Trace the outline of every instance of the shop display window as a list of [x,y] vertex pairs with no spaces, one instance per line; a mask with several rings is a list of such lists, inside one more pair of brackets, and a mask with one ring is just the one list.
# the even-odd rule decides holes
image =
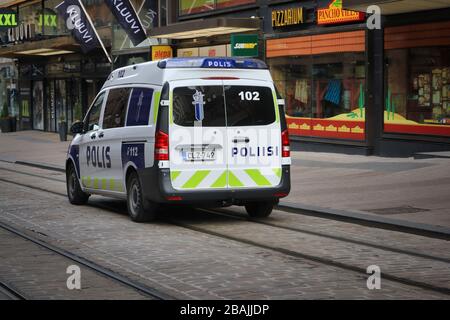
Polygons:
[[288,124],[291,134],[304,136],[359,140],[365,140],[365,93],[366,87],[365,72],[365,58],[364,53],[342,53],[307,56],[297,56],[274,58],[268,60],[272,76],[279,91],[285,100],[285,108]]
[[411,48],[386,50],[386,71],[384,125],[384,132],[450,136],[450,47],[429,47],[425,48]]

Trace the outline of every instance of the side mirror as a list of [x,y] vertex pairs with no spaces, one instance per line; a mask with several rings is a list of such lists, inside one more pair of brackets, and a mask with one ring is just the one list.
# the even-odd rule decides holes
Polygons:
[[81,121],[75,121],[72,125],[70,130],[73,135],[79,134],[83,133],[84,123]]

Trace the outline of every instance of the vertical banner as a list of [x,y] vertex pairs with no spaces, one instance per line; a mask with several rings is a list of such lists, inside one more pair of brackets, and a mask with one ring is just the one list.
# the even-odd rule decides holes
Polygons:
[[67,28],[71,31],[72,35],[80,45],[83,53],[87,53],[92,50],[101,46],[100,40],[97,35],[93,25],[92,26],[82,6],[79,2],[79,0],[65,0],[55,8],[60,16],[66,21]]
[[144,28],[133,6],[129,0],[104,0],[117,20],[122,27],[125,31],[132,42],[134,46],[136,46],[146,40],[147,36]]

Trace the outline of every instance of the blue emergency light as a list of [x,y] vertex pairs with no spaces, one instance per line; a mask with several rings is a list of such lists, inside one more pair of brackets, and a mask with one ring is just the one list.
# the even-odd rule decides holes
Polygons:
[[213,58],[209,57],[197,57],[193,58],[173,58],[162,60],[158,62],[158,67],[163,69],[166,68],[202,68],[225,69],[268,69],[267,65],[263,61],[255,59],[232,58],[226,57],[217,57]]

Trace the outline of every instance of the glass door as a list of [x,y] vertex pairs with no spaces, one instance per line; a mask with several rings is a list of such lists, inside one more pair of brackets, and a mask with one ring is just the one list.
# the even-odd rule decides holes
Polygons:
[[43,81],[35,81],[33,85],[33,129],[38,130],[44,130],[44,110]]

